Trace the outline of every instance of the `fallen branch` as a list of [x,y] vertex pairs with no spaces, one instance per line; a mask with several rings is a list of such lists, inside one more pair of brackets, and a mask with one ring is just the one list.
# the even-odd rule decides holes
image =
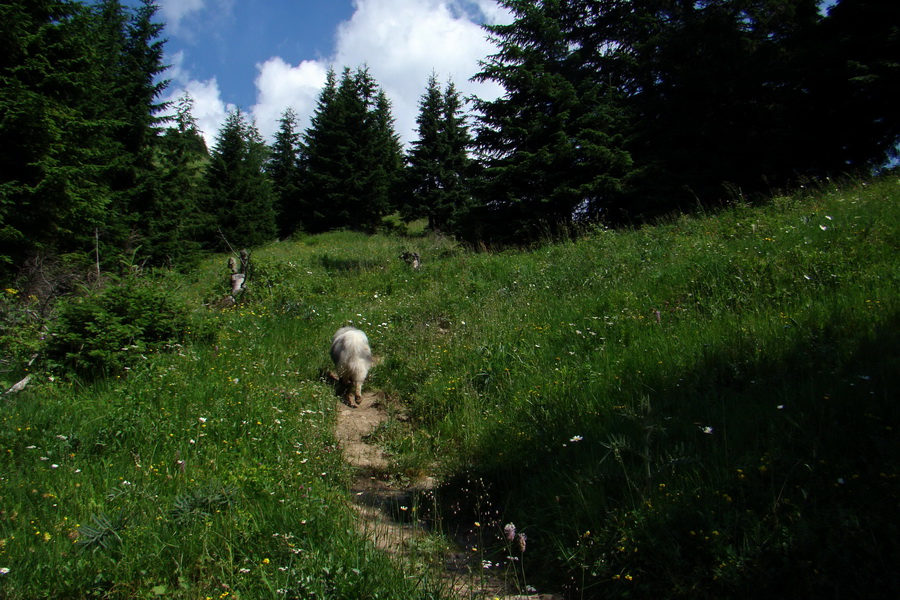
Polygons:
[[32,375],[27,375],[27,376],[15,384],[4,393],[7,395],[15,393],[22,391],[28,384],[32,378]]

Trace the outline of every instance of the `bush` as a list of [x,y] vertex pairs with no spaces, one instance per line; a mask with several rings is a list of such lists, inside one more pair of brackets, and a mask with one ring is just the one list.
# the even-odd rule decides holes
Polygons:
[[51,365],[60,366],[81,376],[93,376],[126,370],[145,357],[145,354],[182,341],[189,328],[189,318],[186,308],[176,302],[160,287],[138,279],[132,278],[110,284],[97,292],[64,301],[60,307],[58,320],[53,328],[47,351]]

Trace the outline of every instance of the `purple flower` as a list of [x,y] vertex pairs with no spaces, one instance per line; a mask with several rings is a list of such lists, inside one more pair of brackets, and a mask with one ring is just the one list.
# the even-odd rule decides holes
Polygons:
[[505,536],[508,542],[513,542],[516,536],[516,526],[512,523],[508,523],[504,528]]

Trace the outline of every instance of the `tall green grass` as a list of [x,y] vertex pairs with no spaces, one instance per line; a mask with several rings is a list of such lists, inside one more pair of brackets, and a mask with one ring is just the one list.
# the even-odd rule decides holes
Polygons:
[[499,543],[502,526],[511,519],[532,539],[523,562],[539,575],[532,579],[586,597],[746,596],[758,593],[811,596],[835,591],[857,597],[896,589],[896,533],[898,408],[894,402],[898,362],[898,182],[895,178],[779,199],[762,208],[737,203],[716,216],[686,217],[631,232],[596,231],[576,241],[529,252],[454,256],[422,274],[430,284],[415,295],[420,309],[386,335],[391,357],[380,376],[420,420],[420,427],[395,444],[399,466],[444,469],[449,508],[476,501],[459,491],[480,480],[481,514],[460,514],[460,527],[490,523]]
[[260,302],[209,315],[217,332],[215,342],[173,348],[122,375],[86,387],[44,379],[20,394],[3,400],[0,434],[0,566],[8,570],[0,579],[2,598],[184,598],[435,597],[421,572],[401,571],[357,531],[347,493],[349,476],[332,433],[334,406],[333,391],[318,378],[319,370],[326,365],[319,332],[309,327],[309,320],[273,314]]
[[[224,311],[205,306],[226,292],[224,259],[220,256],[169,289],[196,308],[205,337],[148,359],[120,377],[82,386],[40,377],[19,395],[3,398],[0,437],[0,554],[0,595],[7,597],[310,597],[430,597],[443,592],[424,569],[396,568],[354,529],[349,505],[349,476],[331,434],[335,397],[322,377],[332,331],[349,322],[366,330],[378,359],[366,387],[382,390],[394,417],[376,436],[389,452],[399,481],[427,474],[440,478],[432,525],[448,535],[465,534],[486,567],[518,585],[566,591],[573,597],[885,596],[897,591],[898,411],[894,399],[898,381],[898,179],[894,176],[777,198],[760,208],[737,201],[716,214],[677,218],[632,231],[589,230],[576,239],[529,250],[475,253],[439,237],[330,233],[274,244],[254,252],[250,287],[241,306]],[[511,521],[528,539],[524,552],[502,536]],[[423,267],[415,272],[397,257],[404,249],[422,254]]]

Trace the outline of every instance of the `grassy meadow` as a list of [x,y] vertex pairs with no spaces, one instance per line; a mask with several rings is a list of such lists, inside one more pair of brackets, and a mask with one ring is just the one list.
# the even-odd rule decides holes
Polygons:
[[[753,206],[736,200],[715,214],[678,217],[635,230],[592,229],[572,239],[525,250],[474,252],[436,235],[335,232],[275,243],[254,252],[249,291],[239,305],[223,310],[210,306],[226,292],[225,256],[214,257],[190,275],[160,275],[159,291],[190,310],[180,341],[158,348],[132,347],[133,362],[98,379],[72,378],[21,358],[0,376],[5,391],[30,369],[34,377],[26,390],[0,398],[0,598],[442,598],[452,591],[435,575],[433,547],[399,567],[355,528],[349,473],[333,435],[336,396],[324,378],[331,333],[345,323],[364,329],[379,360],[365,387],[382,391],[392,417],[374,436],[389,453],[397,485],[428,475],[438,478],[434,505],[418,507],[437,538],[477,540],[463,548],[512,585],[584,598],[899,597],[900,411],[893,392],[900,382],[900,179],[894,174],[866,182],[827,185]],[[40,350],[39,330],[22,326],[26,340],[7,341],[7,356]],[[10,288],[1,307],[9,324],[24,304]],[[397,257],[405,249],[422,255],[423,267],[415,272]]]

